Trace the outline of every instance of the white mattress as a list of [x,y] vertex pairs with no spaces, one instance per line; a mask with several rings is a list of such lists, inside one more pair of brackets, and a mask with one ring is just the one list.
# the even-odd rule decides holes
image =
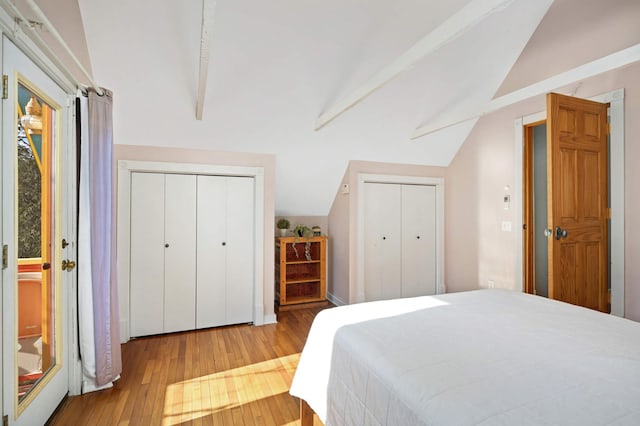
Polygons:
[[627,320],[544,298],[505,290],[480,290],[445,295],[359,304],[325,310],[318,314],[313,324],[290,389],[291,394],[305,400],[326,425],[528,425],[640,425],[640,323]]

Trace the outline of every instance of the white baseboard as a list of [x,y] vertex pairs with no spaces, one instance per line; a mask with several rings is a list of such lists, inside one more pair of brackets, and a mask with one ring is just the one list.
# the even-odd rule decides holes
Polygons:
[[264,321],[263,323],[264,325],[269,324],[273,324],[277,323],[277,317],[275,313],[273,314],[269,314],[264,316]]
[[121,320],[120,323],[120,344],[125,343],[129,341],[130,339],[130,333],[129,324],[128,320]]
[[327,299],[332,303],[337,306],[343,306],[349,304],[347,303],[341,299],[330,293],[327,293]]

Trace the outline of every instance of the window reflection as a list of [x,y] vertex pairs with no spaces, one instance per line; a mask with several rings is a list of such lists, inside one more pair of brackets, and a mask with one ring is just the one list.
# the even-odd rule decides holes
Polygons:
[[52,191],[51,184],[51,150],[52,135],[51,126],[53,110],[24,86],[19,85],[17,111],[17,171],[18,269],[17,279],[18,335],[17,347],[18,377],[18,400],[22,401],[38,384],[55,361],[53,300],[54,296],[51,268]]

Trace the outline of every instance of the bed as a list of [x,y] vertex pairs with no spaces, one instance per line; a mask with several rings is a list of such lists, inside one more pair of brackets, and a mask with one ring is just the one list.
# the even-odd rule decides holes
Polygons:
[[514,291],[491,289],[424,297],[365,303],[324,310],[314,320],[290,389],[291,394],[301,399],[302,423],[308,425],[314,411],[325,425],[591,425],[640,425],[640,323],[564,303]]

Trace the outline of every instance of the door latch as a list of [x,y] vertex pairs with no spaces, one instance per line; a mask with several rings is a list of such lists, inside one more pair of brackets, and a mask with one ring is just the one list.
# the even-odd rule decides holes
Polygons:
[[7,269],[8,267],[8,245],[4,244],[2,248],[2,269]]

